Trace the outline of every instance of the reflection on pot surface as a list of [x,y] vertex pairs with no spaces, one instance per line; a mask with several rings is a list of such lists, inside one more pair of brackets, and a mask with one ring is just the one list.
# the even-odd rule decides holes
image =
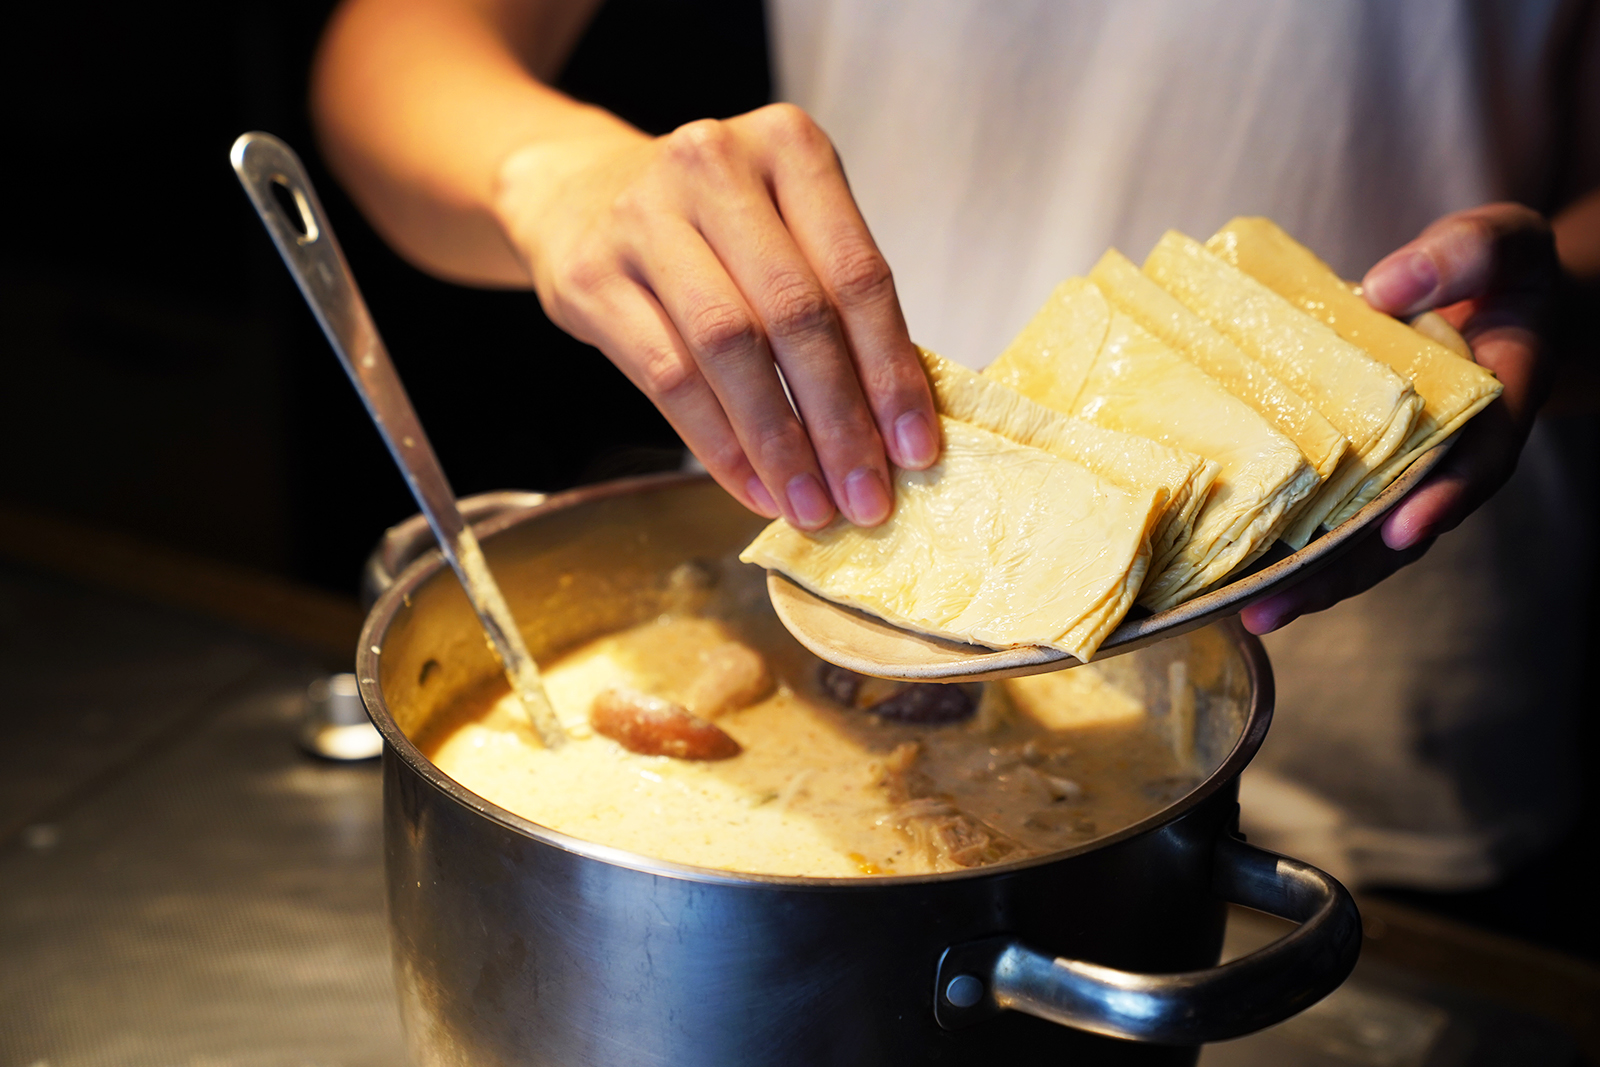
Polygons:
[[[503,681],[492,677],[429,724],[417,743],[440,768],[474,792],[535,822],[595,842],[677,862],[757,873],[824,876],[930,873],[1059,851],[1139,821],[1197,784],[1191,716],[1150,715],[1137,671],[1118,663],[979,686],[899,685],[848,674],[814,659],[753,603],[760,600],[762,572],[730,558],[675,570],[667,580],[669,613],[587,643],[545,666],[546,686],[574,742],[548,751],[522,726]],[[641,693],[731,740],[710,759],[657,755],[635,737],[612,738],[590,724],[621,693]],[[1167,707],[1193,708],[1182,695]]]

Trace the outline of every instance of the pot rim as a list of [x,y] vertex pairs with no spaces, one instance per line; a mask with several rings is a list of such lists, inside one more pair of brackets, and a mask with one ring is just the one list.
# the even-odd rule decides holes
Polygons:
[[[785,889],[861,891],[869,888],[945,882],[1002,875],[1073,858],[1161,829],[1192,809],[1237,777],[1255,755],[1271,722],[1275,692],[1271,667],[1260,639],[1245,630],[1235,615],[1220,622],[1241,651],[1252,688],[1244,728],[1226,758],[1203,780],[1183,796],[1141,820],[1102,837],[1051,853],[969,869],[921,874],[826,877],[750,873],[703,867],[649,856],[575,837],[534,822],[473,793],[434,765],[399,728],[385,703],[379,682],[382,644],[388,629],[413,592],[446,566],[437,546],[413,561],[373,605],[363,625],[356,654],[356,673],[364,706],[385,741],[385,759],[398,758],[432,788],[464,807],[520,835],[587,858],[649,874],[706,883]],[[597,483],[554,494],[537,506],[498,514],[472,526],[481,541],[545,515],[605,499],[711,481],[708,474],[670,472]]]

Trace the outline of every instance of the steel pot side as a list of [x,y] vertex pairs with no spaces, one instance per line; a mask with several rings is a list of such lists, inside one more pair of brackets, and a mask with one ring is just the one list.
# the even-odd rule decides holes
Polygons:
[[[1234,622],[1175,641],[1225,642],[1235,653],[1240,712],[1197,740],[1213,772],[1169,807],[1113,835],[1049,856],[949,874],[849,879],[753,875],[694,867],[581,841],[530,822],[464,789],[425,759],[408,735],[496,664],[472,626],[465,599],[431,551],[409,565],[377,602],[363,631],[357,666],[363,697],[385,741],[385,794],[391,922],[408,1031],[420,1063],[645,1064],[988,1062],[1008,1048],[1019,1055],[1074,1054],[1091,1063],[1192,1063],[1196,1044],[1254,1030],[1291,1015],[1335,988],[1353,966],[1361,932],[1352,900],[1331,877],[1235,840],[1237,777],[1259,746],[1271,716],[1273,681],[1261,644]],[[677,561],[739,548],[761,525],[704,477],[665,475],[588,487],[486,518],[476,529],[537,657],[652,616],[661,574]],[[1247,957],[1217,967],[1226,899],[1299,921],[1294,934]],[[1031,942],[1072,953],[1070,960],[1028,947]]]

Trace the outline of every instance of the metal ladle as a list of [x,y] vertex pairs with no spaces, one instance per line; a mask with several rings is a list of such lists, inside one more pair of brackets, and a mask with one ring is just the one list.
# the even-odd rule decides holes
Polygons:
[[360,396],[433,531],[444,556],[454,570],[525,713],[528,723],[547,747],[557,747],[567,739],[516,624],[486,564],[477,539],[460,514],[454,494],[398,376],[300,160],[288,146],[268,133],[250,132],[237,138],[229,155],[241,183]]

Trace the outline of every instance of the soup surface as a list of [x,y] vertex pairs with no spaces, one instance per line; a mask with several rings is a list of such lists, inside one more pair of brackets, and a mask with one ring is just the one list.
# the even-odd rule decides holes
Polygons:
[[[671,614],[583,645],[543,668],[549,696],[574,740],[551,752],[522,727],[502,679],[488,681],[433,719],[415,741],[443,771],[475,793],[529,820],[585,840],[682,863],[745,872],[829,877],[924,873],[970,867],[1061,849],[1116,831],[1162,808],[1197,784],[1189,737],[1174,735],[1179,716],[1154,718],[1112,669],[1095,666],[981,686],[924,688],[908,698],[903,688],[830,669],[802,649],[770,618],[738,622],[686,614]],[[590,726],[597,696],[621,686],[673,702],[712,722],[740,746],[732,758],[691,760],[633,752]],[[719,675],[730,662],[753,662],[758,653],[766,675],[743,689]],[[967,715],[956,722],[902,721],[953,714]]]

